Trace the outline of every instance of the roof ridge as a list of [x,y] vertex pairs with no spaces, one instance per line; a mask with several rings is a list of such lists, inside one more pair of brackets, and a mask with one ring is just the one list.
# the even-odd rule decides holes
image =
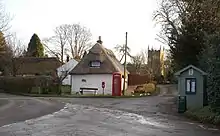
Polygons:
[[76,65],[73,67],[65,69],[65,65],[66,66],[71,63],[74,62],[72,63],[77,63],[78,65],[78,62],[74,59],[70,59],[69,61],[57,68],[57,70],[63,70],[64,69],[68,71],[68,73],[73,70]]
[[181,69],[175,73],[173,74],[176,76],[180,75],[180,74],[190,68],[193,68],[199,72],[203,75],[207,75],[207,73],[202,70],[191,64],[186,67]]

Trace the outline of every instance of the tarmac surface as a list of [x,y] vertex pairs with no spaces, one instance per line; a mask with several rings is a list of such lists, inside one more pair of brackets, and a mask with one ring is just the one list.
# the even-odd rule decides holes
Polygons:
[[[0,93],[0,126],[1,126],[17,122],[39,117],[52,113],[59,110],[63,108],[65,104],[59,102],[39,99],[28,97],[17,96],[6,94]],[[2,136],[1,133],[0,136]]]
[[[144,97],[140,98],[123,98],[119,99],[109,98],[65,98],[22,98],[24,105],[22,106],[27,108],[21,114],[25,114],[25,118],[21,116],[21,119],[15,123],[5,122],[6,125],[1,125],[0,130],[0,136],[220,136],[220,131],[217,127],[209,125],[204,125],[185,118],[178,114],[177,115],[174,93],[169,93],[170,86],[162,86],[161,95],[157,96]],[[52,113],[39,117],[39,110],[45,110],[47,109],[54,109],[49,111]],[[12,116],[10,120],[14,119],[12,115],[19,114],[19,110],[14,107],[16,109],[11,109],[9,105],[11,111],[10,115]],[[52,112],[52,111],[61,107],[63,102],[65,105],[63,109]],[[37,117],[30,119],[26,119],[28,115],[33,116],[34,113]],[[27,109],[34,109],[31,112]],[[0,117],[2,114],[0,110]],[[15,120],[19,119],[17,116]],[[57,106],[53,106],[57,104]]]

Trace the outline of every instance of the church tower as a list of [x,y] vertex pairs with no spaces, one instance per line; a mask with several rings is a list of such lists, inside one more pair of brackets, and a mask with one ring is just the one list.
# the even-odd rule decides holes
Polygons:
[[149,45],[148,47],[148,67],[150,71],[150,73],[155,74],[153,75],[158,75],[160,72],[160,75],[164,75],[164,48],[161,47],[161,45],[159,50],[154,50],[152,46],[151,50],[149,49]]

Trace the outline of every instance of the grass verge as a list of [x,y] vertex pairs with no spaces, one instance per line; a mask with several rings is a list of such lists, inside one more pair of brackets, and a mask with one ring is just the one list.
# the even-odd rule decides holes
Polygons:
[[133,96],[129,95],[122,96],[118,96],[104,95],[69,95],[61,94],[63,95],[51,94],[33,94],[17,93],[12,93],[15,95],[25,96],[34,97],[54,97],[69,98],[136,98],[145,97],[149,97],[144,95],[141,96],[137,95]]
[[210,123],[216,125],[220,125],[220,114],[214,113],[212,112],[210,107],[208,106],[205,107],[199,110],[189,110],[185,112],[185,115],[189,118],[196,120],[202,123]]
[[36,97],[56,97],[71,98],[137,98],[144,97],[155,96],[159,94],[160,92],[160,88],[158,87],[156,87],[156,91],[151,94],[152,95],[148,95],[142,94],[143,95],[137,94],[133,95],[129,94],[128,95],[120,96],[104,95],[100,94],[96,95],[75,95],[63,94],[59,95],[55,94],[37,94],[21,93],[9,93],[11,94],[23,96]]

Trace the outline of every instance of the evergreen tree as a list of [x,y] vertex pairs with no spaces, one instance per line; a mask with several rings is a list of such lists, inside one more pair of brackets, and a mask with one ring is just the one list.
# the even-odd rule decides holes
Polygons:
[[0,33],[0,71],[4,71],[3,72],[4,75],[8,75],[11,69],[11,59],[13,56],[12,49],[8,45],[6,41],[3,33],[1,31]]
[[0,57],[1,59],[4,55],[6,50],[6,43],[5,38],[2,32],[0,32]]
[[207,80],[207,90],[208,100],[209,104],[215,112],[219,112],[220,114],[220,74],[219,76],[220,70],[220,7],[217,5],[220,5],[220,0],[215,0],[207,1],[209,0],[204,0],[202,5],[203,9],[202,12],[203,16],[203,20],[200,22],[203,22],[206,27],[202,28],[202,30],[204,34],[204,39],[205,39],[203,51],[201,53],[198,57],[199,58],[200,68],[202,69],[208,73]]
[[43,44],[42,44],[40,39],[37,34],[33,34],[33,36],[31,38],[30,43],[29,41],[27,52],[27,56],[34,57],[44,57],[44,51]]
[[[209,11],[207,4],[207,0],[202,0],[204,1],[193,1],[196,3],[185,7],[185,13],[181,14],[179,19],[181,20],[181,27],[178,28],[179,33],[176,33],[176,31],[171,31],[171,36],[169,37],[170,45],[170,50],[174,65],[175,71],[185,67],[191,64],[196,66],[199,67],[199,59],[198,57],[200,54],[205,45],[204,38],[204,33],[213,33],[214,30],[215,32],[215,25],[213,20],[211,20],[214,13],[215,13],[213,9]],[[193,0],[183,0],[183,2],[190,4]]]
[[198,56],[203,48],[203,37],[201,33],[199,32],[198,31],[196,27],[197,24],[186,23],[185,26],[182,27],[181,34],[177,36],[177,38],[175,44],[172,45],[170,49],[171,56],[173,61],[174,71],[176,71],[185,67],[191,64],[197,66],[198,66]]
[[206,39],[207,39],[205,48],[204,49],[201,53],[202,55],[201,54],[200,64],[203,69],[208,73],[207,80],[207,92],[209,105],[212,107],[213,111],[220,113],[220,37],[219,32],[215,33],[217,34],[207,35]]

